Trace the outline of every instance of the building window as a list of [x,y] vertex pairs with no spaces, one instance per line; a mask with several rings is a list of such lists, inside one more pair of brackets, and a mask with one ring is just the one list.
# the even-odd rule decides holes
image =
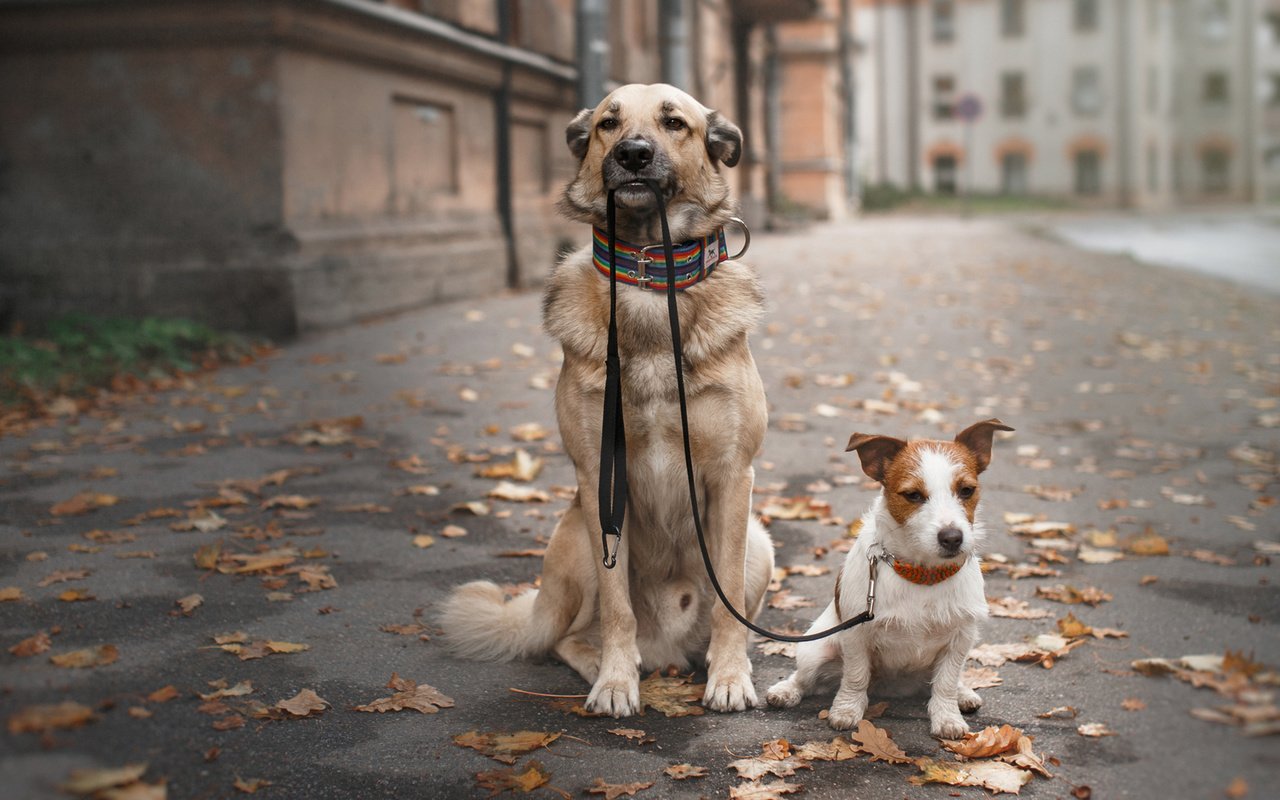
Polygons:
[[1147,69],[1146,95],[1147,99],[1147,110],[1149,114],[1154,115],[1158,113],[1159,109],[1160,87],[1160,74],[1156,65],[1150,64]]
[[1099,9],[1097,0],[1074,0],[1073,7],[1073,18],[1075,30],[1081,32],[1089,32],[1097,30],[1099,26]]
[[1026,100],[1024,75],[1019,72],[1006,72],[1001,75],[1001,113],[1004,118],[1022,118],[1026,112]]
[[957,182],[958,166],[956,157],[949,155],[936,156],[933,162],[935,193],[945,195],[955,195],[957,191]]
[[1205,105],[1226,105],[1229,100],[1229,90],[1228,77],[1225,72],[1212,72],[1204,75],[1202,99]]
[[1076,153],[1075,158],[1075,192],[1080,195],[1091,196],[1101,194],[1101,156],[1096,150],[1083,150]]
[[1154,144],[1147,145],[1147,179],[1149,192],[1154,193],[1159,192],[1159,152],[1158,147]]
[[1103,105],[1100,74],[1097,67],[1087,66],[1074,68],[1072,75],[1071,100],[1074,111],[1079,115],[1089,116],[1098,114],[1101,110]]
[[1003,193],[1009,195],[1025,195],[1028,191],[1028,178],[1027,159],[1024,153],[1011,153],[1003,154],[1001,161],[1001,183]]
[[955,0],[932,0],[931,6],[932,14],[932,32],[933,40],[937,42],[949,42],[955,38]]
[[1228,4],[1229,0],[1202,0],[1203,4],[1200,15],[1201,33],[1204,39],[1210,41],[1222,41],[1227,38],[1229,31],[1229,20],[1230,10]]
[[1265,26],[1268,36],[1269,44],[1274,47],[1280,47],[1280,11],[1271,11],[1266,14],[1265,19]]
[[1230,155],[1226,150],[1216,148],[1205,150],[1202,154],[1202,171],[1203,191],[1207,194],[1218,194],[1227,192],[1230,187]]
[[933,82],[934,97],[933,104],[933,115],[936,120],[953,120],[955,100],[955,80],[953,76],[940,75],[934,77]]
[[1007,37],[1018,37],[1023,35],[1025,27],[1025,0],[1001,0],[1001,33]]

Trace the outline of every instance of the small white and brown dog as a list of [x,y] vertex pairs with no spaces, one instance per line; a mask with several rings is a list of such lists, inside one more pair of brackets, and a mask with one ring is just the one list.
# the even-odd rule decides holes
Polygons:
[[815,633],[866,611],[873,570],[876,577],[874,619],[825,639],[798,644],[795,671],[766,692],[769,705],[790,708],[816,689],[840,682],[828,714],[831,727],[842,730],[854,728],[866,711],[870,683],[890,684],[890,695],[928,681],[932,686],[928,708],[933,736],[949,739],[960,738],[969,730],[960,713],[977,711],[981,698],[961,681],[967,654],[976,643],[988,609],[976,546],[983,533],[977,515],[980,491],[978,477],[990,463],[994,432],[1014,430],[994,418],[965,428],[953,441],[921,440],[909,442],[886,436],[853,433],[846,450],[857,451],[865,474],[882,483],[882,491],[863,518],[860,532],[836,580],[833,600],[808,630]]

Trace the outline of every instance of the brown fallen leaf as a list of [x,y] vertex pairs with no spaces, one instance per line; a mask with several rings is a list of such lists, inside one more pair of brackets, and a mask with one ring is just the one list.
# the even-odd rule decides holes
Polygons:
[[54,516],[69,516],[82,515],[97,509],[116,505],[119,501],[118,497],[114,495],[92,492],[81,492],[69,499],[58,503],[51,507],[49,513]]
[[1066,604],[1078,604],[1082,603],[1092,606],[1111,600],[1113,596],[1095,587],[1086,587],[1078,589],[1070,585],[1060,584],[1052,587],[1036,586],[1036,596],[1042,597]]
[[816,520],[830,517],[832,512],[830,503],[810,496],[801,496],[789,498],[776,497],[767,501],[757,508],[757,512],[762,516],[771,519],[794,521],[811,520]]
[[209,685],[216,690],[210,693],[197,693],[198,697],[207,702],[218,700],[225,697],[239,697],[253,693],[252,681],[242,681],[229,688],[225,679],[209,682]]
[[478,785],[482,788],[490,790],[491,797],[506,791],[528,793],[549,783],[551,776],[539,761],[533,760],[526,763],[523,771],[517,772],[513,769],[501,769],[477,773],[475,777]]
[[545,491],[532,487],[523,487],[506,481],[502,481],[487,493],[486,497],[514,502],[535,502],[542,503],[551,501],[551,495]]
[[409,709],[431,714],[437,713],[440,708],[454,707],[454,701],[430,685],[417,683],[411,680],[401,678],[394,672],[387,686],[396,692],[390,697],[377,699],[368,704],[354,707],[357,711],[381,713]]
[[459,746],[473,749],[502,763],[512,765],[520,756],[537,749],[543,749],[560,737],[561,733],[552,733],[522,730],[511,734],[471,731],[453,736],[453,742]]
[[803,784],[792,784],[779,780],[766,784],[757,782],[745,783],[730,787],[729,794],[730,800],[780,800],[782,795],[792,794],[803,790]]
[[1035,715],[1039,718],[1044,719],[1073,719],[1078,715],[1078,711],[1075,707],[1069,706],[1059,706],[1041,714]]
[[65,590],[58,595],[58,600],[62,602],[84,602],[91,601],[96,599],[95,595],[83,589],[77,588]]
[[858,724],[856,731],[850,734],[850,738],[858,745],[860,751],[869,755],[873,761],[884,761],[890,763],[909,763],[913,761],[893,742],[888,730],[878,728],[866,719],[861,719]]
[[1145,702],[1138,698],[1129,697],[1123,700],[1121,706],[1124,710],[1134,712],[1143,710],[1148,706]]
[[9,717],[7,724],[8,731],[12,734],[25,733],[42,733],[57,729],[73,729],[84,725],[96,719],[97,715],[88,707],[72,701],[65,701],[58,704],[29,706],[21,709]]
[[295,717],[304,717],[323,712],[330,704],[310,689],[302,689],[294,697],[279,701],[272,707],[284,711]]
[[511,461],[507,462],[501,462],[478,468],[476,474],[480,477],[495,479],[509,479],[521,482],[530,482],[536,479],[544,465],[544,459],[532,457],[525,449],[517,449]]
[[976,733],[968,733],[963,740],[944,740],[940,743],[945,749],[970,759],[978,759],[987,758],[1011,751],[1016,751],[1019,738],[1023,736],[1022,731],[1007,724],[998,727],[990,726]]
[[42,630],[7,649],[11,654],[19,658],[27,658],[47,651],[51,648],[52,640],[46,631]]
[[150,710],[140,706],[133,706],[128,709],[128,713],[131,718],[140,719],[150,718],[154,713]]
[[239,792],[249,794],[253,794],[263,788],[273,785],[271,781],[259,778],[251,779],[245,779],[237,777],[233,783],[233,787]]
[[547,438],[550,433],[547,428],[536,422],[529,422],[520,424],[512,427],[509,432],[512,437],[518,441],[527,442],[532,442],[541,440]]
[[1224,791],[1224,795],[1231,800],[1238,800],[1247,796],[1249,792],[1249,784],[1241,777],[1235,777]]
[[963,685],[974,690],[1002,685],[1003,681],[996,669],[988,667],[971,667],[966,669],[961,678]]
[[586,789],[587,794],[603,795],[606,800],[615,800],[619,797],[626,796],[633,796],[638,792],[653,786],[653,782],[636,782],[624,784],[609,784],[600,778],[596,778],[591,786]]
[[379,626],[379,630],[388,633],[399,635],[411,635],[422,636],[428,630],[426,626],[420,623],[408,623],[406,624],[388,624]]
[[770,599],[768,603],[769,607],[781,610],[791,610],[808,607],[813,607],[817,604],[809,598],[799,595],[793,595],[790,589],[782,589],[774,594]]
[[10,586],[8,587],[0,588],[0,602],[14,602],[24,600],[25,596],[21,587]]
[[1117,735],[1107,727],[1105,723],[1087,723],[1078,726],[1077,731],[1080,735],[1093,738]]
[[1020,600],[1010,596],[996,599],[988,598],[988,605],[991,616],[1027,620],[1044,618],[1050,616],[1051,612],[1047,609],[1031,607],[1028,601]]
[[705,767],[691,765],[687,763],[672,765],[664,769],[664,773],[675,780],[685,780],[706,777],[707,771]]
[[796,758],[809,761],[841,761],[856,758],[860,751],[848,738],[838,736],[827,742],[807,742],[796,749],[795,754]]
[[1032,779],[1032,773],[1001,761],[982,761],[959,763],[946,763],[924,758],[916,762],[922,773],[907,779],[914,784],[940,783],[955,786],[976,786],[988,789],[994,793],[1008,793],[1019,794],[1022,787]]
[[345,513],[387,514],[392,512],[392,508],[386,505],[370,502],[341,505],[334,508],[334,512]]
[[238,714],[234,714],[220,718],[212,723],[212,728],[222,732],[242,728],[246,723],[245,718]]
[[696,716],[704,714],[704,708],[700,705],[691,705],[701,699],[705,690],[705,684],[691,684],[691,675],[663,675],[660,671],[656,671],[640,682],[639,697],[642,708],[652,708],[668,717]]
[[178,599],[174,602],[181,610],[184,615],[189,615],[197,608],[203,604],[204,600],[203,595],[194,593]]
[[118,649],[113,645],[108,644],[95,647],[72,651],[50,657],[49,661],[59,667],[68,668],[91,668],[108,665],[115,662],[119,657]]
[[94,794],[98,792],[133,783],[139,780],[149,767],[145,762],[114,768],[73,770],[61,788],[70,793],[82,796]]
[[72,569],[68,570],[58,570],[51,573],[37,583],[37,587],[46,587],[53,584],[71,581],[82,580],[88,577],[92,572],[87,569]]
[[1142,556],[1164,556],[1169,554],[1170,550],[1168,541],[1149,526],[1142,535],[1129,541],[1124,548],[1131,554]]
[[608,729],[607,732],[640,744],[644,744],[654,742],[655,738],[646,734],[644,730],[629,728],[616,728],[612,729]]
[[1007,753],[998,756],[999,760],[1033,772],[1050,779],[1054,776],[1048,771],[1044,763],[1043,757],[1035,753],[1032,746],[1031,737],[1024,735],[1017,740],[1015,752]]
[[200,508],[189,513],[186,519],[180,520],[169,525],[170,529],[176,532],[196,532],[207,533],[219,530],[228,524],[228,520],[210,509]]
[[808,760],[793,756],[789,742],[785,739],[777,739],[764,742],[761,746],[761,755],[753,757],[738,759],[728,764],[729,768],[735,770],[739,778],[754,781],[771,774],[777,777],[785,777],[794,775],[796,769],[813,769]]
[[166,703],[179,697],[179,692],[176,687],[171,684],[149,693],[146,698],[148,702],[159,704]]
[[468,531],[463,527],[455,525],[447,525],[440,531],[440,535],[446,538],[459,538],[468,535]]

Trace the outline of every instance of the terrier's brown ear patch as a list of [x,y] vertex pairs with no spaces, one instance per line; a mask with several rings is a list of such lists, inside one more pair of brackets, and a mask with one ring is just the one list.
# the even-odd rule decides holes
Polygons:
[[590,140],[592,109],[581,109],[567,127],[565,132],[566,142],[571,153],[580,161],[586,156]]
[[850,437],[846,451],[857,451],[864,472],[874,480],[883,482],[887,466],[908,443],[902,440],[886,436],[855,433]]
[[734,124],[715,111],[708,113],[707,122],[706,147],[712,158],[721,162],[729,167],[734,167],[740,160],[743,142],[741,130]]
[[1012,427],[1006,425],[998,419],[993,418],[973,424],[956,435],[955,442],[970,451],[974,456],[979,474],[987,468],[991,459],[993,439],[996,431],[1014,431]]

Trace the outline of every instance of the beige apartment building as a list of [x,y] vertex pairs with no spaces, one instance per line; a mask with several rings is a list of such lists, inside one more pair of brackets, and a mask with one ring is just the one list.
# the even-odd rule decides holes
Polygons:
[[857,62],[858,167],[867,182],[945,193],[961,191],[1058,196],[1110,205],[1159,208],[1179,203],[1280,201],[1280,0],[858,0],[854,22],[861,46]]

